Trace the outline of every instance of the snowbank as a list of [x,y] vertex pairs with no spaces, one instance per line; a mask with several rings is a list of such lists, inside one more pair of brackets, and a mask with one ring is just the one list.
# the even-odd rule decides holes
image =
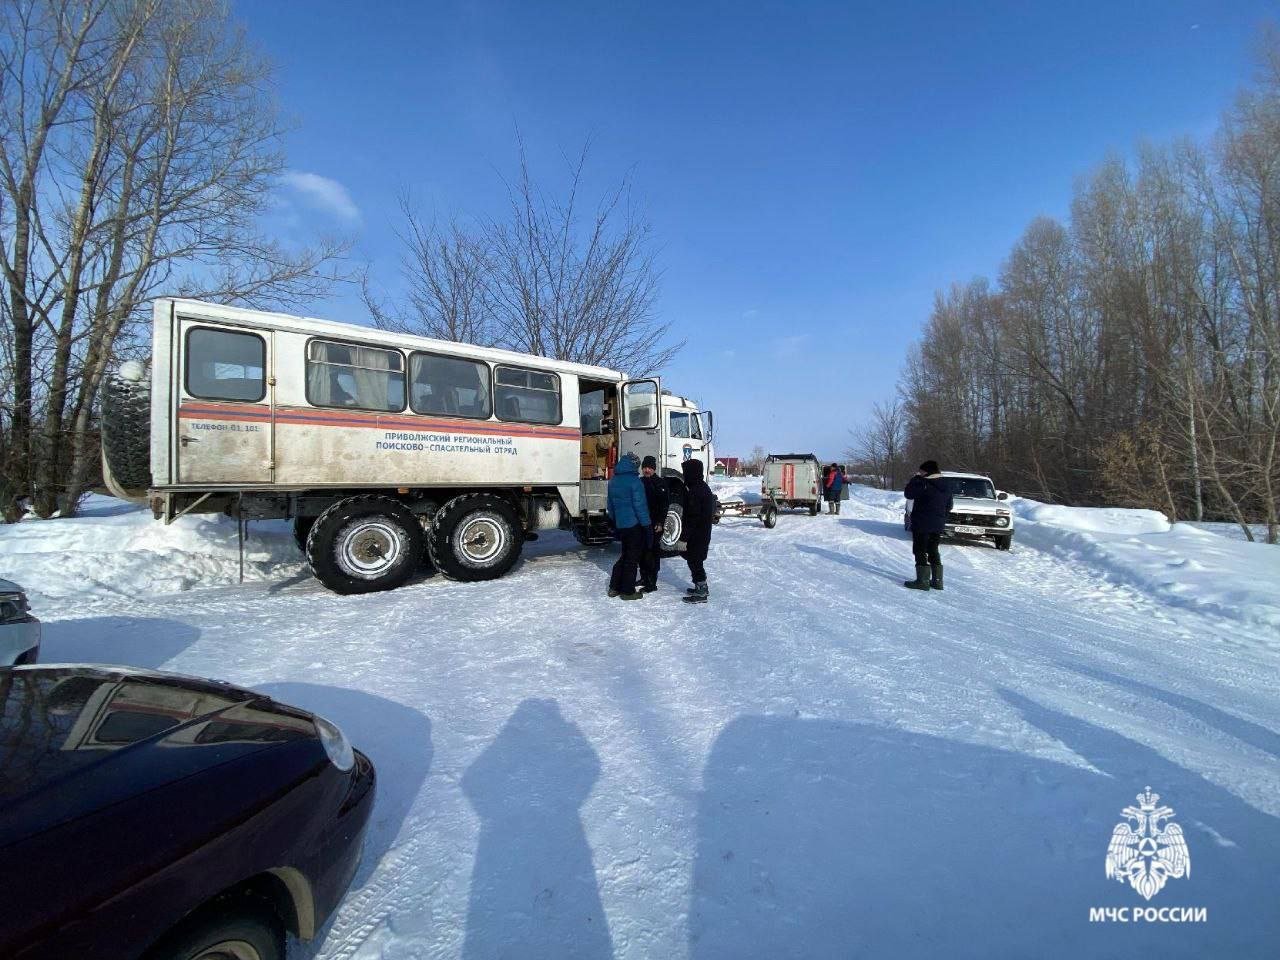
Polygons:
[[[96,495],[88,499],[80,516],[68,519],[29,519],[0,529],[0,576],[22,584],[39,608],[41,600],[75,599],[79,603],[121,596],[138,597],[179,593],[194,588],[238,583],[239,565],[236,524],[227,516],[186,516],[167,526],[153,518],[147,509]],[[284,521],[250,522],[245,547],[245,580],[283,580],[304,570],[302,558]]]

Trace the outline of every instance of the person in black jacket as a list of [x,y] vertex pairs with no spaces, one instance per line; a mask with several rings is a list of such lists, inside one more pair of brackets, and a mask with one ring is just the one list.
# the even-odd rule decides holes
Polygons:
[[655,456],[646,456],[642,463],[642,476],[651,524],[650,535],[639,565],[642,592],[655,592],[660,569],[660,542],[664,524],[669,508],[670,498],[665,479],[657,475],[657,464]]
[[683,599],[686,603],[704,603],[709,599],[709,591],[704,563],[708,555],[712,524],[717,508],[717,500],[703,478],[703,463],[698,460],[687,460],[682,465],[686,491],[686,498],[683,510],[683,534],[679,549],[684,553],[694,585]]
[[938,463],[932,459],[921,464],[919,471],[908,483],[903,495],[912,502],[910,521],[915,561],[916,580],[904,582],[905,587],[921,590],[943,589],[943,569],[940,557],[939,546],[949,514],[953,506],[953,497],[942,481]]

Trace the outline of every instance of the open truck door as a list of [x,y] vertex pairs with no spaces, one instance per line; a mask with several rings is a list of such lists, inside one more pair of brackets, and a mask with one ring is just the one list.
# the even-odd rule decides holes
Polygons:
[[620,408],[622,413],[620,427],[619,458],[629,453],[642,460],[646,456],[654,456],[659,464],[669,465],[663,455],[663,432],[660,419],[662,396],[659,377],[621,382],[620,387],[621,401]]
[[177,484],[271,483],[273,477],[274,379],[271,374],[273,334],[227,324],[179,316],[171,395],[175,406],[172,456],[177,460]]

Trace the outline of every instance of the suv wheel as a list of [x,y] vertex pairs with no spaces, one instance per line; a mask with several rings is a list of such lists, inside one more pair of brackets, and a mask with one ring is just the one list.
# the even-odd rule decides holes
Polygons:
[[444,504],[433,517],[426,547],[433,565],[447,578],[465,582],[472,582],[496,579],[508,572],[518,559],[523,547],[524,532],[515,509],[509,501],[495,494],[477,493],[458,496]]
[[1008,534],[1006,535],[1000,535],[995,537],[995,542],[997,549],[1006,551],[1011,549],[1012,538],[1012,534]]
[[339,594],[357,594],[392,589],[403,584],[419,566],[423,548],[423,530],[416,517],[399,501],[385,496],[367,495],[348,498],[330,506],[316,519],[307,536],[306,553],[315,576],[328,588]]

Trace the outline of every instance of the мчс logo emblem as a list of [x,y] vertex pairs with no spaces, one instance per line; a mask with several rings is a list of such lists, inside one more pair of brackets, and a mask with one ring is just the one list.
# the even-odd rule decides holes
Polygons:
[[1105,861],[1106,876],[1122,883],[1126,881],[1148,901],[1162,889],[1169,878],[1181,878],[1190,875],[1190,854],[1180,826],[1170,821],[1175,811],[1168,806],[1157,806],[1160,798],[1148,785],[1137,798],[1140,807],[1127,806],[1120,812],[1129,822],[1118,823],[1113,831]]

